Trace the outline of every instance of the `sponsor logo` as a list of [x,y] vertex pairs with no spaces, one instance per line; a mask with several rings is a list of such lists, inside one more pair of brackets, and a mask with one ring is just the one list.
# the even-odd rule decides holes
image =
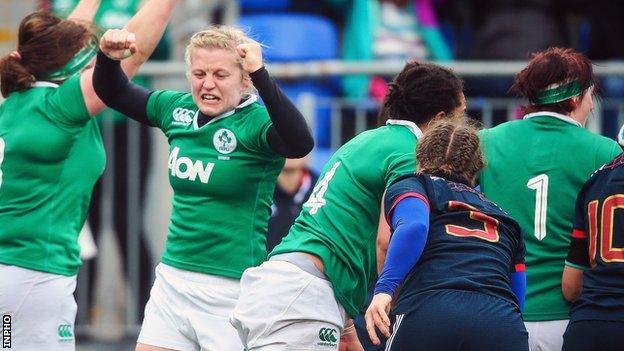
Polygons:
[[2,324],[2,348],[11,348],[11,316],[9,315],[3,315]]
[[317,343],[317,345],[322,346],[326,346],[335,347],[337,344],[338,339],[336,335],[337,334],[337,330],[332,328],[321,328],[318,333],[318,335],[320,342]]
[[233,132],[228,129],[223,128],[216,131],[213,137],[213,143],[217,151],[223,154],[228,154],[234,151],[237,145],[237,141],[235,136]]
[[59,341],[69,341],[73,340],[74,336],[72,330],[72,325],[70,324],[62,324],[58,326],[58,337]]
[[214,163],[209,162],[205,165],[201,160],[194,161],[187,157],[179,157],[180,149],[179,147],[174,147],[169,156],[168,163],[168,167],[172,176],[182,179],[187,179],[194,182],[198,178],[204,184],[208,183],[212,171],[214,167]]
[[190,125],[196,112],[188,109],[180,108],[178,107],[173,110],[172,116],[174,121],[173,123],[176,124]]

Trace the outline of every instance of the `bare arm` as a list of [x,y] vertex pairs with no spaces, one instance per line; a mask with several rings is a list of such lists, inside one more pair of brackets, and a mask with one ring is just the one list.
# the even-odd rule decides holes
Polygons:
[[90,22],[94,20],[93,19],[100,5],[101,0],[81,0],[67,18],[77,20]]
[[[386,221],[385,216],[384,208],[384,204],[383,200],[382,200],[380,209],[380,215],[378,227],[377,238],[376,242],[377,264],[377,274],[381,273],[385,260],[387,252],[390,239],[390,227]],[[385,192],[383,198],[385,197]]]
[[[122,69],[129,78],[134,76],[141,64],[143,64],[155,49],[163,34],[173,9],[178,0],[148,0],[138,12],[132,18],[125,28],[136,36],[136,44],[137,52],[128,58],[122,61]],[[93,67],[83,71],[81,78],[81,86],[85,103],[90,115],[93,116],[104,110],[105,105],[97,96],[92,85]]]
[[582,291],[583,277],[583,270],[565,265],[562,278],[562,291],[565,299],[571,302],[577,299],[580,295]]

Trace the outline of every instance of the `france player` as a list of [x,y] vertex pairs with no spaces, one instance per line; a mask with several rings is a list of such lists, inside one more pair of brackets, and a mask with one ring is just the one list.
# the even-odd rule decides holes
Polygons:
[[576,351],[593,350],[610,351],[623,350],[621,338],[624,332],[624,217],[622,210],[624,206],[624,155],[620,155],[596,172],[584,185],[578,196],[570,249],[565,264],[562,281],[563,294],[569,301],[573,301],[570,316],[570,322],[564,335],[563,351]]
[[[521,319],[521,310],[524,298],[525,279],[524,266],[524,244],[519,225],[498,207],[473,188],[477,172],[485,166],[476,130],[467,124],[445,121],[430,127],[419,142],[416,153],[419,173],[401,177],[386,190],[385,201],[386,218],[393,231],[384,267],[375,288],[375,295],[366,313],[367,329],[374,344],[380,344],[374,326],[389,338],[385,350],[440,350],[528,350],[528,335]],[[395,293],[402,283],[393,313],[393,330],[390,336],[388,312]]]

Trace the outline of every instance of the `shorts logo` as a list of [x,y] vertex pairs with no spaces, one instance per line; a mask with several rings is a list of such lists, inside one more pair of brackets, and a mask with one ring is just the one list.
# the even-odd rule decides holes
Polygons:
[[62,324],[58,326],[58,337],[59,341],[69,341],[73,340],[74,336],[72,332],[72,325],[70,324]]
[[321,342],[316,343],[320,346],[328,346],[332,347],[336,346],[336,341],[337,343],[338,339],[336,336],[337,330],[332,328],[321,328],[319,331],[318,336],[321,341]]
[[216,131],[213,137],[213,143],[217,151],[223,154],[228,154],[234,151],[237,145],[237,141],[235,136],[233,132],[228,129],[223,128]]
[[173,124],[177,124],[190,125],[192,122],[195,112],[191,110],[178,107],[173,110],[172,116],[174,120]]

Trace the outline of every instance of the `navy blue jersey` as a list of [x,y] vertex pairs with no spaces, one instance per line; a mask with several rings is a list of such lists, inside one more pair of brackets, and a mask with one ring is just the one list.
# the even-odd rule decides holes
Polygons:
[[573,267],[584,269],[583,278],[583,288],[580,296],[573,304],[571,311],[571,320],[611,320],[624,321],[624,154],[617,157],[611,162],[595,172],[582,188],[577,198],[575,219],[573,227],[572,242],[566,264]]
[[452,181],[426,174],[415,174],[401,178],[387,189],[385,200],[386,218],[391,218],[391,213],[396,205],[401,199],[411,196],[420,198],[427,203],[430,209],[430,219],[429,232],[425,248],[419,260],[406,279],[397,303],[396,313],[408,313],[417,294],[427,291],[445,289],[463,290],[480,292],[502,298],[517,305],[517,300],[512,290],[510,277],[513,272],[524,270],[524,244],[519,225],[495,204],[485,198],[483,194],[464,183]]

